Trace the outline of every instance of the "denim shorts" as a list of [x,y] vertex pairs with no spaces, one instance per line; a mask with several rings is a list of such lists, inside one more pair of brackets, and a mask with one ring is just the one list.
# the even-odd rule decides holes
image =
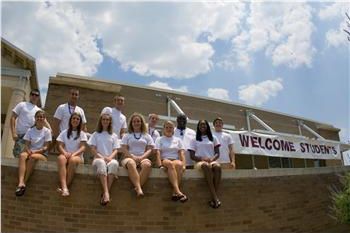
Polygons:
[[13,153],[14,157],[18,158],[21,153],[23,152],[25,145],[25,140],[23,139],[24,135],[25,134],[20,134],[22,135],[18,135],[18,137],[15,141],[15,143],[13,149]]

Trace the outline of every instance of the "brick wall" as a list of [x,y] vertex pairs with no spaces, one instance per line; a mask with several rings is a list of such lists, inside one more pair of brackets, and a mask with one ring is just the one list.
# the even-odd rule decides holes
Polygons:
[[[99,197],[101,192],[100,183],[91,173],[90,165],[85,165],[86,174],[77,174],[71,189],[71,197],[63,198],[55,192],[58,183],[57,172],[49,169],[36,169],[28,185],[25,195],[19,198],[14,196],[14,190],[17,183],[17,167],[2,164],[1,220],[2,232],[124,232],[128,231],[157,232],[302,232],[349,232],[350,227],[337,225],[328,215],[330,202],[328,187],[332,184],[339,185],[336,173],[268,177],[254,178],[255,177],[227,178],[230,174],[226,171],[220,193],[222,205],[219,209],[213,209],[208,206],[209,194],[203,179],[191,178],[191,171],[185,178],[183,185],[183,191],[188,194],[190,200],[186,203],[175,203],[170,200],[171,191],[167,179],[162,176],[150,178],[144,189],[146,194],[144,198],[136,199],[127,176],[123,175],[113,185],[111,193],[112,202],[106,207],[99,206]],[[263,171],[251,171],[256,174],[267,174],[267,170]],[[52,162],[51,167],[55,166]]]

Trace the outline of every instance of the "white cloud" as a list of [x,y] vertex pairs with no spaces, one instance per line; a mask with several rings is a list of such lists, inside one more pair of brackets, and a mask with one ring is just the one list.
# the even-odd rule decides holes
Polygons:
[[245,85],[239,86],[239,99],[246,103],[247,104],[253,105],[260,106],[266,102],[272,97],[274,97],[283,89],[282,78],[278,78],[274,80],[268,80],[261,82],[257,84]]
[[337,47],[343,45],[348,45],[348,41],[347,37],[348,35],[342,30],[346,29],[350,32],[350,28],[347,24],[347,18],[345,14],[347,12],[349,15],[350,9],[349,4],[347,3],[335,2],[337,3],[332,3],[331,5],[327,4],[320,10],[318,15],[320,19],[325,21],[334,20],[339,20],[340,22],[337,28],[333,28],[327,31],[326,34],[326,40],[328,45],[330,46]]
[[173,90],[183,92],[188,92],[188,90],[187,86],[182,86],[178,88],[174,88],[170,87],[168,83],[157,81],[155,81],[148,84],[148,86],[164,89],[171,90]]
[[[2,4],[3,21],[2,24],[3,37],[35,58],[38,72],[39,85],[43,90],[47,88],[49,76],[61,72],[74,73],[82,75],[92,75],[97,71],[98,65],[102,62],[103,58],[98,49],[94,32],[90,31],[87,26],[84,18],[78,10],[72,8],[69,4],[61,3],[22,3],[10,2]],[[19,17],[22,23],[18,23]],[[45,90],[44,92],[44,99],[46,96]]]
[[281,65],[285,65],[292,68],[296,68],[304,65],[310,67],[312,63],[312,59],[316,49],[312,46],[311,37],[314,27],[312,20],[312,9],[307,3],[259,3],[255,2],[250,4],[250,13],[246,20],[247,24],[247,29],[242,30],[239,35],[235,36],[232,40],[232,49],[230,54],[225,56],[223,60],[217,64],[225,68],[233,69],[237,67],[248,68],[253,60],[252,57],[256,52],[265,51],[266,57],[271,58],[273,65],[277,66]]
[[225,100],[230,101],[230,99],[228,90],[220,88],[209,88],[207,92],[207,94],[208,96],[213,98]]
[[191,78],[209,72],[213,66],[212,58],[215,52],[211,44],[217,40],[227,40],[239,31],[240,19],[244,14],[245,3],[148,3],[123,3],[103,4],[104,8],[98,3],[92,3],[90,7],[74,4],[92,19],[90,24],[97,28],[102,39],[104,52],[111,57],[119,62],[125,71],[131,71],[144,76],[156,76],[160,78],[176,78],[180,79]]

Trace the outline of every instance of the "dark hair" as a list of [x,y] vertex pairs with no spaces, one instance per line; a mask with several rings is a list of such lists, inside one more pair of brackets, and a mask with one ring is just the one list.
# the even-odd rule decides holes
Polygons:
[[79,113],[75,112],[71,114],[69,121],[69,127],[67,131],[67,138],[69,139],[72,134],[73,128],[72,123],[71,125],[71,121],[73,117],[74,116],[78,116],[80,119],[79,126],[78,124],[77,131],[77,136],[73,139],[75,140],[79,138],[80,136],[80,134],[82,126],[82,117]]
[[199,125],[204,122],[206,124],[207,128],[207,129],[206,133],[210,141],[213,141],[213,137],[209,124],[207,120],[199,120],[197,125],[196,138],[197,141],[202,141],[202,134],[200,130],[199,129]]
[[38,93],[40,96],[40,91],[37,89],[32,89],[30,92],[30,94],[34,93]]
[[[39,111],[36,111],[34,118],[36,118],[39,114],[43,114],[44,116],[44,118],[46,118],[46,114],[45,111],[41,110],[37,110]],[[32,128],[36,126],[36,120],[34,124],[31,128]]]
[[104,116],[108,116],[110,118],[110,122],[108,126],[107,131],[110,135],[111,134],[113,133],[112,126],[112,116],[110,114],[104,113],[100,115],[96,129],[97,132],[100,133],[103,131],[103,127],[101,121],[102,123],[102,117]]

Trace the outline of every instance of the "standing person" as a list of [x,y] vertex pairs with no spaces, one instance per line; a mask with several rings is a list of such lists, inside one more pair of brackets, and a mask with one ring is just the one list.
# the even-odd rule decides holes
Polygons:
[[214,136],[216,136],[220,143],[220,156],[218,160],[217,160],[220,164],[222,168],[227,168],[234,169],[236,168],[235,159],[235,154],[233,150],[233,146],[234,142],[230,134],[223,132],[223,121],[221,117],[214,118],[213,125],[215,129],[213,133]]
[[160,134],[156,128],[155,128],[159,120],[159,116],[157,114],[153,113],[151,113],[150,115],[149,113],[148,124],[148,134],[151,135],[152,138],[154,142],[155,142],[158,137],[160,137]]
[[[153,138],[147,133],[147,128],[144,119],[142,115],[138,113],[134,113],[130,118],[128,126],[128,133],[123,136],[121,144],[124,155],[125,156],[121,163],[123,167],[127,169],[130,180],[134,186],[135,191],[137,196],[140,197],[144,196],[143,192],[142,187],[146,182],[149,176],[151,169],[151,161],[147,158],[149,157],[154,146]],[[139,174],[137,168],[140,168],[140,172]]]
[[57,159],[58,169],[59,178],[61,186],[59,190],[62,196],[68,196],[70,195],[68,187],[69,187],[73,179],[76,167],[81,163],[83,163],[83,153],[85,150],[85,144],[87,141],[87,137],[86,133],[82,129],[82,117],[79,113],[75,112],[71,116],[69,120],[69,127],[65,130],[60,133],[57,139],[58,147],[60,154]]
[[45,127],[45,118],[46,120],[45,111],[39,110],[34,114],[35,122],[34,126],[27,131],[23,138],[25,140],[25,144],[24,151],[20,155],[18,167],[18,179],[19,181],[15,193],[16,196],[21,196],[25,193],[26,187],[26,183],[34,169],[35,165],[38,160],[47,161],[47,150],[52,137],[51,132],[48,128]]
[[219,149],[220,145],[218,139],[214,136],[213,136],[208,123],[206,120],[200,120],[197,125],[196,139],[192,140],[189,151],[190,151],[191,157],[195,162],[194,168],[203,171],[205,177],[208,185],[212,200],[209,203],[212,208],[220,208],[221,204],[217,194],[219,186],[221,179],[221,169],[220,164],[216,160],[220,157]]
[[120,95],[116,95],[114,98],[114,106],[113,108],[109,107],[105,107],[101,112],[102,113],[106,113],[111,114],[113,123],[113,132],[117,135],[120,140],[127,131],[127,127],[126,118],[122,111],[125,105],[125,100],[124,96]]
[[79,98],[79,90],[75,88],[71,88],[69,92],[69,98],[67,103],[59,105],[56,110],[54,115],[53,124],[53,131],[54,139],[55,137],[56,139],[60,132],[61,132],[68,128],[69,124],[69,120],[71,116],[74,112],[78,112],[82,117],[82,130],[86,132],[87,132],[86,124],[87,122],[84,111],[82,108],[77,105]]
[[[34,89],[30,91],[29,101],[27,102],[23,101],[23,102],[18,103],[12,111],[11,122],[10,120],[12,137],[15,142],[13,150],[13,155],[17,158],[24,149],[25,144],[25,140],[23,138],[26,132],[34,125],[35,121],[34,117],[37,111],[42,110],[37,106],[40,97],[40,93],[38,89]],[[45,126],[51,130],[50,126],[45,117]]]
[[155,148],[157,156],[157,163],[160,167],[163,166],[166,168],[169,180],[173,188],[172,200],[177,201],[186,202],[188,199],[186,195],[182,192],[179,187],[182,179],[182,175],[186,168],[186,164],[185,160],[184,151],[185,150],[183,145],[181,139],[173,136],[174,132],[174,124],[170,121],[165,121],[163,128],[163,136],[156,139]]
[[184,114],[179,114],[177,117],[177,126],[174,132],[174,136],[180,138],[182,141],[183,146],[184,144],[185,150],[185,155],[186,165],[187,167],[191,167],[193,166],[193,162],[191,159],[190,154],[188,150],[190,148],[190,144],[193,139],[195,139],[196,135],[196,133],[195,131],[191,129],[186,127],[187,123],[187,116]]
[[118,178],[118,171],[119,163],[115,158],[117,154],[117,148],[119,148],[119,144],[117,135],[112,131],[112,119],[111,115],[107,114],[101,114],[97,126],[96,131],[92,135],[88,141],[88,145],[90,145],[92,154],[94,155],[94,159],[92,163],[94,173],[98,175],[102,186],[103,192],[101,195],[100,204],[104,206],[110,202],[110,190],[114,180],[114,178]]

